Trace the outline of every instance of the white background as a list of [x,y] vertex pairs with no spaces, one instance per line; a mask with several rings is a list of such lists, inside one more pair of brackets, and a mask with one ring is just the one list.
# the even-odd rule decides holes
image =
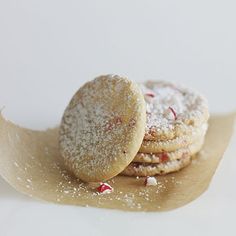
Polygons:
[[[0,0],[0,107],[5,106],[4,113],[8,118],[21,125],[36,129],[51,127],[59,123],[62,113],[70,98],[80,85],[100,74],[113,73],[125,75],[134,80],[141,81],[148,79],[164,79],[181,82],[200,90],[208,97],[212,113],[236,110],[236,1],[203,0],[196,1],[182,0],[177,1],[143,0],[95,1],[69,0],[65,1],[55,0]],[[231,143],[208,191],[195,201],[185,207],[166,213],[127,213],[116,211],[56,205],[37,201],[18,193],[0,178],[0,235],[6,236],[13,235],[102,235],[235,235],[236,187],[236,164],[235,153],[236,135]]]

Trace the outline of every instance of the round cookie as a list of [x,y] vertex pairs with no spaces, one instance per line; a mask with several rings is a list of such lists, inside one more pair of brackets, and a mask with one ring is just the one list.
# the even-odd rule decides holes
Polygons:
[[193,155],[200,151],[204,142],[204,138],[202,138],[185,148],[182,148],[172,152],[167,152],[148,154],[150,153],[137,153],[137,154],[134,159],[133,162],[146,163],[163,163],[169,161],[178,160],[176,159],[181,159],[183,156],[188,155],[192,156]]
[[201,126],[202,127],[197,128],[193,131],[191,135],[185,135],[171,140],[165,141],[143,141],[141,146],[139,150],[139,152],[144,153],[154,153],[167,152],[171,152],[181,148],[184,148],[195,142],[197,140],[204,137],[206,133],[208,125],[206,123]]
[[145,176],[164,175],[173,172],[178,171],[183,168],[187,166],[191,161],[191,157],[190,155],[186,155],[180,159],[171,161],[164,163],[156,164],[158,163],[151,163],[153,164],[147,163],[140,163],[134,162],[130,163],[128,167],[121,173],[122,175],[131,176]]
[[65,111],[62,120],[60,128],[60,151],[67,167],[78,178],[87,182],[97,182],[109,179],[121,172],[133,159],[138,151],[144,137],[146,117],[146,105],[141,91],[139,86],[125,78],[115,75],[101,76],[87,83],[76,92]]
[[159,141],[164,141],[174,139],[183,135],[189,135],[195,128],[200,126],[208,120],[209,116],[208,105],[206,99],[201,95],[195,91],[184,87],[167,82],[160,81],[156,82],[152,81],[149,81],[141,86],[145,99],[147,107],[147,120],[146,129],[145,133],[144,140]]

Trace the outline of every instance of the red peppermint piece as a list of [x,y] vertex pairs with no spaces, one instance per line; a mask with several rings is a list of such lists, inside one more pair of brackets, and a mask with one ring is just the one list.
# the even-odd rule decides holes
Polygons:
[[113,118],[107,122],[106,126],[105,127],[105,131],[110,131],[116,127],[117,126],[121,124],[122,124],[122,118],[120,117],[115,117]]
[[169,159],[168,154],[165,152],[163,152],[160,157],[160,161],[163,162],[167,162]]
[[169,108],[173,115],[175,120],[177,120],[177,116],[175,110],[171,107],[169,107]]
[[100,185],[97,189],[98,192],[101,193],[109,193],[113,191],[113,189],[109,184],[105,183],[100,183]]
[[155,98],[155,94],[151,92],[146,93],[145,95],[153,98],[154,96]]

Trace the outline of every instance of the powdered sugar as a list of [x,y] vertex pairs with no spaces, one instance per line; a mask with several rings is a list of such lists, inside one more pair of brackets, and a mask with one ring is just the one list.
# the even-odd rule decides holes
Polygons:
[[187,135],[183,135],[174,139],[172,139],[164,141],[148,141],[144,140],[140,148],[139,152],[148,153],[157,153],[165,151],[168,152],[175,151],[178,149],[186,147],[204,137],[206,133],[208,126],[207,122],[206,124],[205,122],[204,124],[197,128],[193,129],[191,134]]
[[157,181],[155,177],[148,177],[150,176],[146,177],[145,181],[145,185],[148,186],[156,186],[157,185]]
[[[152,136],[166,136],[167,137],[169,133],[174,132],[177,126],[183,126],[183,129],[186,129],[188,125],[193,126],[198,126],[204,122],[208,119],[208,109],[206,100],[201,95],[196,92],[189,89],[166,82],[154,82],[150,81],[142,85],[141,86],[145,98],[147,109],[147,117],[146,134],[145,138],[148,140]],[[148,95],[152,93],[152,96]]]
[[65,112],[63,118],[60,131],[60,140],[61,152],[67,166],[80,178],[89,181],[98,181],[110,178],[117,174],[125,168],[139,149],[143,138],[145,119],[145,104],[140,89],[135,84],[128,80],[117,76],[108,76],[99,77],[92,81],[86,84],[75,94]]

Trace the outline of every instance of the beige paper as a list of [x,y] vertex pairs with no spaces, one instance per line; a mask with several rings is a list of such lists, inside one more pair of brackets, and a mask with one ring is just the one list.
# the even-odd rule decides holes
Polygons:
[[210,124],[203,149],[196,159],[193,160],[192,164],[179,172],[163,176],[157,177],[158,185],[154,186],[145,187],[143,178],[138,179],[131,177],[118,176],[107,182],[114,188],[114,192],[109,194],[97,194],[95,189],[89,185],[77,180],[67,172],[63,164],[58,151],[58,129],[54,129],[45,131],[34,131],[20,127],[9,122],[0,115],[0,175],[11,185],[20,192],[24,193],[32,197],[58,203],[85,206],[92,206],[102,208],[108,208],[125,210],[130,211],[164,211],[174,209],[182,206],[194,200],[206,190],[229,142],[233,130],[235,114],[224,116],[215,116],[210,119]]

